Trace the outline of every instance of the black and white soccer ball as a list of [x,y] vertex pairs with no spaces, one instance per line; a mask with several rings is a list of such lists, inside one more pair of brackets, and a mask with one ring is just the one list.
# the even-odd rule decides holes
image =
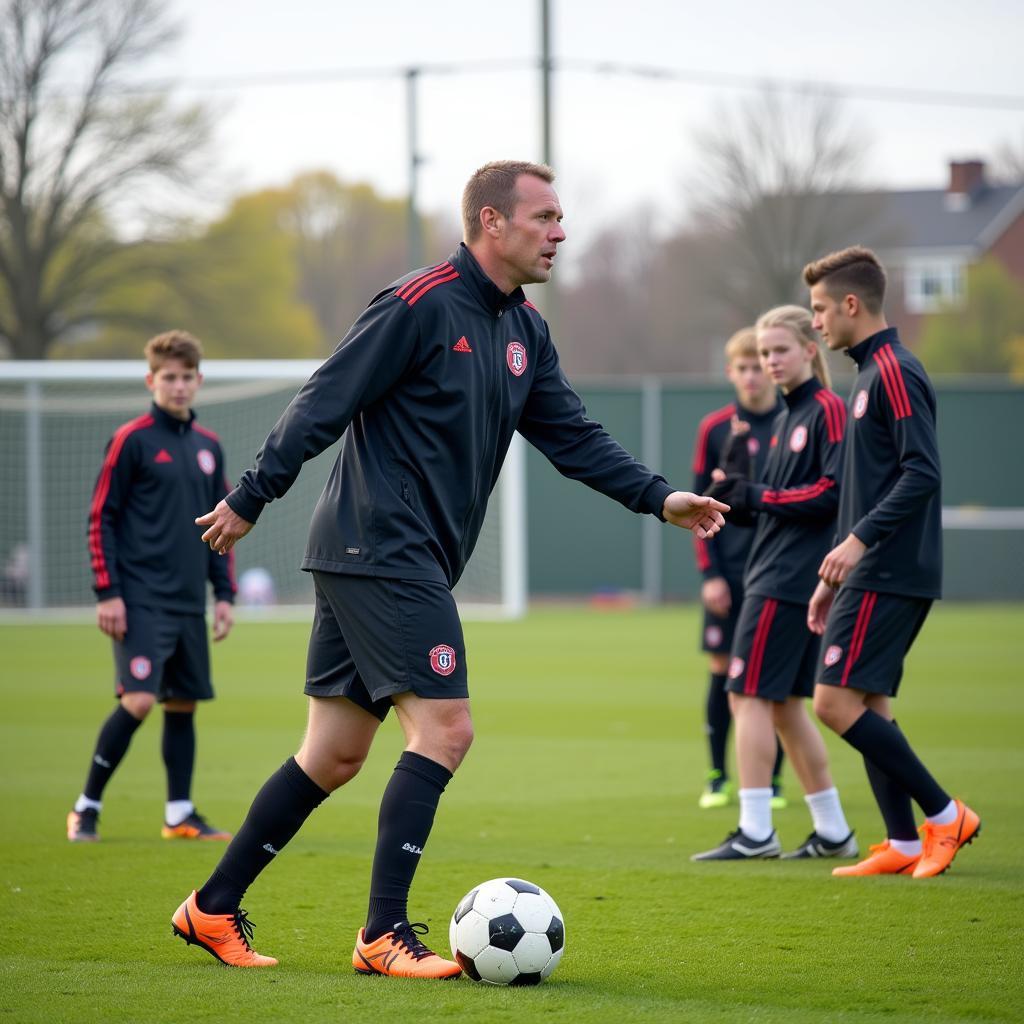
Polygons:
[[515,878],[499,878],[484,882],[472,889],[457,905],[450,924],[450,943],[453,954],[467,975],[474,980],[496,985],[537,985],[552,973],[563,955],[565,944],[564,922],[558,906],[546,892],[535,884]]

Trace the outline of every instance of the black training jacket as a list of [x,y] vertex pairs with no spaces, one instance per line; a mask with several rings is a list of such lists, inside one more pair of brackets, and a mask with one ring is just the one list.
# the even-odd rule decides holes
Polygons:
[[435,580],[454,587],[474,549],[490,495],[515,429],[544,454],[563,475],[581,481],[637,512],[659,514],[672,487],[639,463],[591,419],[564,376],[545,321],[519,288],[507,296],[486,276],[464,244],[446,262],[405,276],[378,294],[330,356],[292,400],[227,502],[240,516],[254,523],[267,503],[285,494],[304,464],[350,430],[312,517],[303,569],[397,578]]
[[921,362],[900,343],[895,328],[888,328],[847,350],[859,369],[849,401],[849,419],[843,459],[837,532],[838,541],[853,533],[869,548],[845,583],[859,589],[926,598],[941,597],[942,557],[941,510],[941,474],[936,432],[936,396]]
[[91,502],[88,530],[89,550],[97,601],[120,595],[127,605],[151,607],[168,612],[205,613],[207,580],[212,584],[216,600],[234,600],[233,555],[217,556],[201,540],[194,519],[213,508],[227,493],[223,454],[217,435],[196,425],[193,412],[189,421],[178,420],[153,404],[149,412],[119,427],[108,443]]
[[[774,420],[783,407],[781,397],[775,407],[764,413],[756,413],[732,403],[710,413],[701,420],[695,442],[693,462],[694,493],[703,494],[712,482],[712,469],[721,468],[722,457],[731,437],[731,419],[734,414],[751,428],[746,435],[751,459],[751,475],[754,480],[760,479],[768,449]],[[705,541],[692,534],[697,567],[704,579],[723,577],[737,585],[741,583],[744,569],[754,537],[754,527],[729,522],[726,529]]]
[[837,490],[846,414],[843,400],[813,377],[784,396],[785,408],[776,419],[762,482],[749,487],[749,504],[758,511],[757,527],[744,578],[745,593],[803,604],[808,603],[818,581],[818,569],[834,538],[838,497]]

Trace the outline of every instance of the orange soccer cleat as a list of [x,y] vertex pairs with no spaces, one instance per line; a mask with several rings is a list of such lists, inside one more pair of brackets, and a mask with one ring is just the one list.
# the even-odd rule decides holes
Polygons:
[[232,834],[209,825],[201,815],[194,811],[179,824],[173,826],[165,823],[161,832],[162,837],[166,839],[181,839],[215,841],[228,841],[232,838]]
[[428,948],[417,936],[428,933],[427,925],[421,923],[411,924],[405,922],[371,942],[365,942],[363,928],[359,931],[352,958],[353,967],[361,974],[411,978],[440,979],[452,979],[463,973],[458,963],[443,959]]
[[939,825],[927,822],[919,830],[922,837],[923,849],[921,857],[912,874],[915,879],[932,877],[944,873],[950,866],[954,858],[961,847],[970,843],[980,833],[981,822],[979,816],[957,798],[955,804],[957,813],[954,821],[948,825]]
[[832,876],[849,877],[878,875],[911,874],[920,859],[920,855],[905,855],[892,848],[887,838],[884,842],[869,846],[870,856],[854,865],[839,867],[832,869]]
[[185,940],[187,944],[200,946],[226,965],[240,967],[267,967],[277,965],[277,959],[256,953],[250,944],[254,926],[243,909],[227,915],[211,915],[203,913],[197,906],[195,890],[172,916],[172,929],[174,934]]
[[99,838],[97,827],[99,812],[92,808],[88,808],[80,812],[73,810],[68,813],[66,821],[67,837],[70,842],[98,842]]

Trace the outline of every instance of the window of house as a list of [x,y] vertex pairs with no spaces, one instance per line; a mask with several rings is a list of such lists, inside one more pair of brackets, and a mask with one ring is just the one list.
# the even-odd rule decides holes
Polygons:
[[962,308],[966,298],[966,268],[962,262],[954,260],[911,261],[905,269],[905,303],[908,311],[917,314],[932,313],[944,310]]

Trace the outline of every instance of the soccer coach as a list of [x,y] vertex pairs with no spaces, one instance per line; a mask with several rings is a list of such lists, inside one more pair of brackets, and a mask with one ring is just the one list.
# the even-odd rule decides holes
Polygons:
[[476,170],[465,188],[462,207],[465,241],[444,263],[409,274],[379,292],[336,349],[293,398],[240,483],[213,511],[196,520],[212,550],[224,554],[252,528],[265,505],[285,494],[305,463],[350,431],[313,515],[303,568],[314,575],[315,613],[307,659],[308,728],[300,749],[266,782],[210,880],[182,904],[172,919],[176,933],[235,966],[269,966],[278,962],[251,950],[251,924],[239,907],[244,892],[325,798],[359,772],[381,722],[394,705],[407,743],[382,797],[366,924],[357,937],[352,966],[361,973],[428,978],[456,977],[460,966],[435,954],[420,940],[427,927],[409,923],[407,896],[444,790],[472,741],[465,646],[452,591],[471,555],[513,433],[517,430],[561,471],[640,513],[653,514],[704,539],[720,530],[727,504],[677,490],[639,463],[590,418],[563,373],[546,323],[522,292],[522,285],[547,282],[565,233],[551,168],[526,162],[498,161]]

